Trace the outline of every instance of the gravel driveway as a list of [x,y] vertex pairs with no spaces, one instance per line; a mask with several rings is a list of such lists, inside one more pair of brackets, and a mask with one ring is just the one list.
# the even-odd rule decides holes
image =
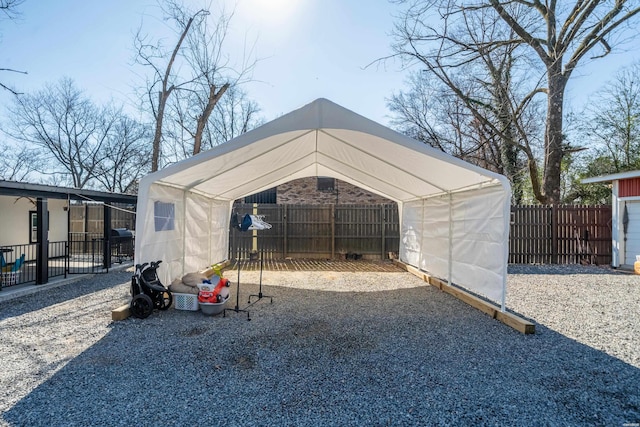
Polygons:
[[[395,426],[438,425],[577,425],[637,426],[640,421],[640,277],[595,267],[549,267],[511,266],[508,281],[508,307],[537,322],[537,334],[525,336],[404,272],[263,272],[263,293],[274,297],[272,304],[266,298],[249,307],[251,322],[244,313],[207,317],[198,312],[176,311],[154,312],[150,318],[111,322],[110,310],[127,302],[131,272],[113,272],[0,304],[0,426],[149,426],[172,425],[276,426],[339,425]],[[245,308],[247,295],[257,292],[258,272],[242,273],[240,308]],[[235,307],[235,296],[227,307]]]

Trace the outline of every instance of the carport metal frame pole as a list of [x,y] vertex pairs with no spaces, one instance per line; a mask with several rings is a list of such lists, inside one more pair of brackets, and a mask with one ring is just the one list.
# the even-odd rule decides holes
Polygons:
[[453,248],[453,205],[452,200],[453,202],[453,196],[451,192],[449,192],[449,242],[448,265],[448,276],[447,280],[449,285],[452,285],[452,270]]
[[502,295],[501,306],[500,308],[502,313],[506,313],[506,304],[507,282],[507,268],[509,253],[509,235],[510,229],[511,211],[511,207],[510,198],[504,203],[503,216],[503,222],[504,220],[503,230],[505,230],[506,236],[503,237],[503,242],[507,242],[503,244],[503,263],[502,286]]

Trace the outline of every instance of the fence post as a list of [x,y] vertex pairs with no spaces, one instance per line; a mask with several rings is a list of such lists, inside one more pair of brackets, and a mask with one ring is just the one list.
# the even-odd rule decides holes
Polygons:
[[385,206],[381,204],[380,207],[380,214],[381,236],[381,260],[385,260],[385,257],[386,229]]
[[552,204],[551,207],[551,264],[558,264],[558,208],[556,204]]
[[103,267],[108,271],[111,266],[111,242],[110,238],[111,232],[111,211],[110,207],[105,204],[103,206]]
[[287,216],[288,218],[287,211],[287,204],[283,204],[282,207],[282,213],[283,235],[283,258],[287,259],[287,239],[288,241],[287,232],[287,223],[288,221]]
[[330,221],[331,219],[331,259],[335,259],[335,204],[331,204]]

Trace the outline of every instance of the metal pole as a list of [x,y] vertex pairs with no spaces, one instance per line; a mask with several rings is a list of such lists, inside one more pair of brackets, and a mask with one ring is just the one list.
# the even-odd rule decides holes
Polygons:
[[386,228],[385,205],[380,205],[380,215],[381,237],[381,259],[383,260],[385,259]]
[[[48,269],[49,256],[48,249],[48,223],[49,225],[48,199],[44,198],[37,198],[36,207],[37,205],[37,241],[36,272],[36,284],[43,284],[47,283],[49,278]],[[16,258],[19,256],[17,253]]]
[[288,220],[287,209],[287,204],[283,204],[282,207],[283,217],[282,215],[283,227],[283,258],[287,259],[287,224]]
[[105,203],[103,206],[103,267],[108,271],[111,266],[111,242],[110,238],[111,232],[111,210],[109,206]]
[[331,259],[335,259],[335,204],[331,204],[331,214],[330,212],[331,220]]
[[449,193],[449,243],[448,266],[448,284],[452,286],[452,270],[453,248],[453,210],[452,199],[453,201],[452,193]]

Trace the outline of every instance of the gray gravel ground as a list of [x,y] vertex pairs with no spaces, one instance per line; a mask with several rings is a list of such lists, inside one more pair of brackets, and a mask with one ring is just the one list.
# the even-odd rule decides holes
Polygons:
[[[274,297],[273,304],[264,299],[249,307],[251,322],[243,312],[207,317],[198,312],[176,311],[154,312],[150,318],[111,322],[110,310],[128,301],[129,272],[114,272],[0,304],[0,426],[97,426],[222,425],[226,426],[389,425],[610,426],[639,425],[640,414],[640,277],[595,267],[552,267],[512,266],[508,281],[508,307],[537,322],[537,334],[525,336],[406,273],[362,273],[264,272],[264,293]],[[257,276],[247,272],[242,281],[240,307],[245,308],[247,295],[257,291]],[[228,307],[235,307],[234,295]]]

